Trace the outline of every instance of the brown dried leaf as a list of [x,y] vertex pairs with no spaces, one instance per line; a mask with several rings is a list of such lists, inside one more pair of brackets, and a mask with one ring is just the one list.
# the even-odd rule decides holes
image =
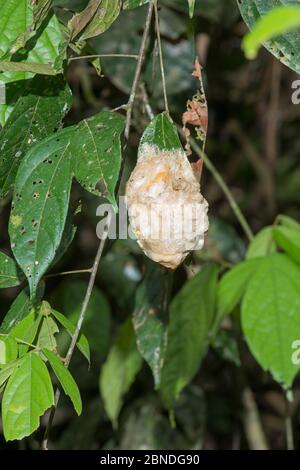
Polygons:
[[[208,108],[202,80],[201,66],[198,57],[195,60],[195,68],[192,74],[194,77],[198,78],[200,83],[200,87],[198,91],[192,100],[188,100],[187,105],[187,111],[183,113],[182,120],[183,126],[183,130],[185,134],[186,140],[186,144],[185,148],[187,155],[191,155],[190,139],[191,131],[187,126],[194,128],[198,139],[201,141],[202,151],[205,147],[208,125]],[[202,175],[200,170],[200,172],[198,176]]]

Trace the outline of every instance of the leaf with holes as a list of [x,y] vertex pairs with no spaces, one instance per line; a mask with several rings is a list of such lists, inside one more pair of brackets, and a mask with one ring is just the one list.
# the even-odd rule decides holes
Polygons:
[[48,360],[52,368],[64,391],[67,396],[69,396],[73,404],[75,410],[78,415],[80,415],[82,411],[82,403],[80,393],[77,385],[74,379],[69,371],[63,364],[57,355],[47,349],[41,350]]
[[5,288],[10,287],[17,286],[21,283],[24,278],[23,273],[21,273],[17,265],[14,260],[5,254],[0,251],[0,288]]
[[135,302],[135,307],[133,315],[133,323],[137,339],[137,344],[139,351],[151,368],[153,375],[156,387],[160,385],[161,373],[165,356],[167,344],[167,331],[168,317],[166,309],[168,290],[168,274],[165,269],[153,263],[149,263],[144,280],[137,290]]
[[16,177],[13,207],[10,218],[9,229],[12,249],[19,264],[25,273],[29,282],[31,294],[35,293],[39,281],[53,260],[59,247],[64,229],[68,208],[72,177],[71,160],[71,154],[69,150],[71,136],[74,129],[70,128],[61,131],[37,144],[27,153],[20,166]]
[[[280,34],[273,38],[264,40],[263,45],[276,57],[283,63],[298,73],[300,73],[300,28]],[[248,27],[253,31],[256,27],[257,23],[275,8],[278,7],[291,7],[291,0],[238,0],[238,5],[242,16]]]
[[94,116],[79,123],[74,134],[72,141],[72,148],[74,156],[74,173],[76,178],[83,187],[94,194],[100,194],[96,188],[97,182],[102,181],[104,187],[102,192],[116,207],[114,192],[119,176],[121,164],[121,147],[120,136],[124,128],[125,121],[121,115],[111,112],[102,112]]
[[[3,19],[1,4],[7,0],[0,0],[0,9],[1,13],[0,28],[0,45],[4,44],[2,50],[2,54],[7,53],[1,60],[9,60],[13,61],[17,60],[22,63],[33,63],[52,67],[59,54],[59,49],[62,39],[62,35],[58,21],[55,15],[50,18],[47,25],[35,43],[33,48],[23,56],[19,54],[16,56],[9,54],[8,49],[20,34],[26,30],[32,23],[32,13],[28,0],[8,0],[7,4],[10,8],[9,13]],[[5,104],[0,104],[0,124],[3,126],[12,110],[18,98],[24,93],[24,89],[29,79],[33,78],[33,73],[25,70],[9,71],[0,74],[0,84],[5,85]],[[4,39],[8,33],[9,40]],[[23,14],[27,7],[27,15]]]
[[0,146],[1,150],[0,163],[0,197],[4,197],[13,186],[17,171],[21,161],[31,146],[54,132],[61,127],[63,118],[70,108],[71,102],[71,93],[69,88],[65,81],[62,77],[37,77],[30,81],[26,90],[26,95],[21,97],[17,102],[0,135]]
[[292,345],[294,341],[299,339],[300,321],[299,313],[300,309],[300,271],[299,266],[289,259],[286,255],[276,253],[263,258],[258,268],[249,283],[242,304],[242,326],[245,337],[251,351],[258,362],[265,370],[269,370],[275,379],[285,387],[289,389],[300,367],[292,362]]
[[10,377],[4,392],[2,403],[2,415],[4,436],[6,440],[21,439],[33,433],[39,427],[39,419],[45,412],[49,408],[54,404],[54,396],[53,389],[49,373],[46,366],[40,357],[34,353],[30,353],[25,356],[18,367]]
[[170,306],[170,318],[168,334],[168,343],[165,363],[162,372],[162,378],[160,388],[161,395],[167,407],[171,409],[175,401],[179,396],[182,390],[192,379],[200,365],[203,357],[208,345],[208,335],[214,319],[216,303],[218,269],[216,265],[210,264],[205,267],[194,277],[186,283],[173,300]]

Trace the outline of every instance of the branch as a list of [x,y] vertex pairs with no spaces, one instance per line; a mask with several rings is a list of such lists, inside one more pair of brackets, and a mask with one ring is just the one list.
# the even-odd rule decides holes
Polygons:
[[154,0],[155,21],[156,27],[156,32],[158,45],[160,64],[161,75],[162,81],[162,85],[164,98],[165,110],[169,116],[169,109],[167,96],[166,85],[165,73],[164,68],[163,57],[161,39],[159,21],[158,9],[157,4],[157,0]]
[[135,75],[128,103],[126,117],[125,137],[128,141],[131,122],[132,112],[133,106],[135,99],[138,85],[141,73],[145,55],[146,52],[147,40],[149,33],[153,11],[154,4],[152,0],[151,0],[149,5],[143,36],[139,53]]
[[[190,141],[191,147],[200,158],[202,158],[207,168],[211,173],[223,191],[229,203],[229,204],[238,220],[246,235],[250,242],[253,238],[253,233],[249,225],[237,203],[232,193],[224,180],[221,175],[213,164],[209,158],[192,137],[190,137]],[[184,134],[181,128],[178,125],[178,129],[183,138],[185,138]]]

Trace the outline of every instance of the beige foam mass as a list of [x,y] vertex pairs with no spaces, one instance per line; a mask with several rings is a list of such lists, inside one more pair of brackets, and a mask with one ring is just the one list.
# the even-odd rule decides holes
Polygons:
[[183,150],[177,149],[169,151],[163,151],[152,145],[144,144],[140,149],[137,163],[130,177],[126,187],[126,201],[131,227],[140,246],[148,257],[168,268],[175,269],[186,257],[190,251],[203,248],[204,236],[208,228],[208,204],[200,192],[200,185]]

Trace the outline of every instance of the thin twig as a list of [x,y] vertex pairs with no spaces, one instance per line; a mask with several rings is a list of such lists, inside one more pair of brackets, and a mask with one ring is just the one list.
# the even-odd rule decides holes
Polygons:
[[113,53],[111,54],[96,54],[80,56],[73,57],[69,58],[68,62],[74,61],[77,60],[89,59],[98,58],[129,58],[137,60],[140,57],[136,54],[125,54]]
[[159,54],[160,66],[162,81],[163,93],[164,97],[165,109],[167,113],[168,115],[169,113],[168,100],[167,98],[166,83],[164,67],[163,58],[161,39],[159,21],[158,9],[157,4],[157,0],[154,0],[155,23],[156,27],[156,31],[158,47]]
[[[249,225],[229,188],[219,172],[218,171],[209,158],[192,137],[190,137],[190,141],[191,147],[200,158],[202,158],[207,168],[211,173],[223,191],[229,203],[229,204],[238,220],[246,235],[250,242],[253,238],[253,233]],[[178,130],[183,137],[185,137],[181,127],[178,126]]]
[[61,272],[57,273],[49,274],[45,276],[45,279],[47,279],[55,277],[70,275],[86,273],[90,273],[92,272],[92,268],[88,268],[90,269],[74,270]]
[[252,390],[248,387],[246,387],[243,392],[242,396],[242,400],[244,407],[244,413],[243,417],[245,433],[251,450],[268,450],[268,446],[260,418],[258,410],[253,394]]
[[285,404],[286,408],[285,415],[285,424],[286,440],[287,450],[294,450],[294,437],[293,432],[292,415],[291,404],[288,398],[287,393],[285,396]]
[[129,99],[127,109],[126,120],[125,133],[125,137],[128,141],[131,122],[132,112],[133,106],[135,99],[138,85],[141,73],[145,55],[146,52],[147,40],[149,33],[153,11],[153,0],[151,0],[149,4],[146,20],[145,26],[138,58],[137,65]]
[[[102,255],[105,244],[109,233],[109,229],[111,221],[111,212],[107,217],[107,221],[106,230],[104,233],[98,248],[97,252],[92,269],[90,278],[88,286],[84,300],[82,305],[80,314],[77,323],[76,328],[72,337],[71,343],[67,352],[65,360],[65,367],[68,368],[78,340],[85,315],[90,299],[95,282],[96,277],[99,265]],[[56,409],[60,396],[60,390],[57,388],[55,396],[55,404],[52,408],[49,417],[44,436],[42,444],[42,449],[47,451],[48,447],[48,441],[49,435],[52,425],[55,414]]]

